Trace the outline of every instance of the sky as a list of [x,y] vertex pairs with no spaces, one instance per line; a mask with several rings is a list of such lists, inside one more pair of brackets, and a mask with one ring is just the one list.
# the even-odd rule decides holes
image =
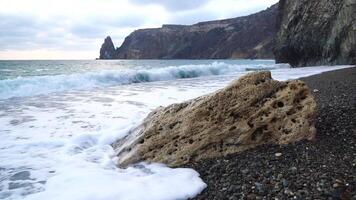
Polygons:
[[98,57],[100,47],[105,37],[110,35],[116,46],[120,46],[126,36],[136,29],[160,27],[164,24],[192,24],[203,21],[222,19],[247,15],[264,9],[278,2],[278,0],[0,0],[0,59],[94,59]]

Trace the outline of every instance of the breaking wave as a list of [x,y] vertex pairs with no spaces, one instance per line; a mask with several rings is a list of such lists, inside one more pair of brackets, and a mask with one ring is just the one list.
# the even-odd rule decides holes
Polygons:
[[160,68],[156,68],[136,70],[122,70],[112,71],[90,72],[79,74],[44,76],[20,77],[13,79],[0,80],[0,99],[6,99],[16,97],[31,96],[71,90],[78,90],[95,88],[144,82],[163,81],[186,78],[192,78],[204,76],[219,75],[229,74],[246,71],[257,70],[269,70],[283,68],[289,68],[289,65],[282,64],[264,65],[233,65],[222,62],[215,62],[211,64],[197,65],[190,65],[172,66]]

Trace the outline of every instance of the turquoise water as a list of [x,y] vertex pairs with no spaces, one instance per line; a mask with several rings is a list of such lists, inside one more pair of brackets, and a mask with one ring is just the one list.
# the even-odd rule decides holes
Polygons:
[[0,99],[4,99],[16,97],[31,96],[74,90],[86,90],[95,88],[144,82],[148,82],[172,80],[186,78],[190,78],[228,74],[252,70],[289,68],[289,65],[277,65],[271,60],[122,60],[100,61],[89,60],[91,61],[0,61]]
[[130,69],[134,70],[147,69],[162,68],[170,66],[197,65],[208,65],[214,63],[221,62],[232,65],[270,65],[276,63],[272,60],[32,60],[10,61],[0,61],[0,80],[21,77],[53,75],[70,74],[77,73],[98,72],[104,70],[121,70]]

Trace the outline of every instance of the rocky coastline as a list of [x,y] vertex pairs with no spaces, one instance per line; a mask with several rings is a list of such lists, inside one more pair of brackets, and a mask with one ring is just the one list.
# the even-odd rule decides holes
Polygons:
[[356,64],[356,0],[339,0],[335,1],[321,0],[280,0],[278,3],[263,11],[248,16],[214,21],[202,22],[192,25],[164,25],[160,28],[153,28],[136,30],[126,37],[122,45],[116,49],[110,37],[106,38],[100,50],[100,59],[275,59],[277,63],[288,63],[295,67],[326,65]]
[[239,59],[243,58],[256,59],[273,59],[273,54],[274,38],[277,32],[276,18],[278,11],[278,6],[274,5],[263,11],[257,13],[242,17],[220,20],[201,22],[191,25],[164,25],[160,28],[149,28],[136,30],[126,37],[122,45],[115,49],[112,41],[110,37],[106,38],[100,50],[100,59]]

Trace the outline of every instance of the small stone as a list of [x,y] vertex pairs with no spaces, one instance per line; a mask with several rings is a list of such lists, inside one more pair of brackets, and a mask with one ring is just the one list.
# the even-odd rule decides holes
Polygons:
[[292,196],[295,194],[289,189],[285,189],[284,192],[286,195]]
[[342,180],[338,179],[337,180],[336,178],[335,183],[339,183],[342,184],[344,182]]
[[276,155],[274,156],[278,157],[282,156],[282,153],[278,153],[280,152],[274,154]]
[[281,189],[280,184],[278,181],[274,186],[274,190],[277,191],[279,191]]
[[333,185],[333,189],[334,188],[340,187],[340,184],[338,183],[334,183]]
[[290,168],[291,172],[295,173],[296,171],[297,173],[297,168],[296,167],[292,167]]
[[228,192],[233,193],[240,189],[240,186],[235,185],[231,185],[228,190]]
[[252,193],[251,193],[247,195],[247,199],[250,200],[256,199],[256,195]]
[[235,196],[231,196],[230,195],[229,200],[237,200],[239,199]]
[[259,183],[260,182],[255,182],[255,186],[257,190],[259,193],[263,193],[264,191],[263,184]]
[[282,179],[282,183],[284,187],[288,187],[289,186],[289,182],[285,179]]
[[250,171],[248,169],[244,169],[240,171],[244,174],[246,174]]
[[282,179],[283,175],[282,174],[278,174],[277,176],[277,180],[278,180]]
[[309,194],[310,193],[306,190],[298,190],[297,192],[297,196],[304,196]]
[[320,91],[318,89],[314,89],[313,92],[316,93]]

